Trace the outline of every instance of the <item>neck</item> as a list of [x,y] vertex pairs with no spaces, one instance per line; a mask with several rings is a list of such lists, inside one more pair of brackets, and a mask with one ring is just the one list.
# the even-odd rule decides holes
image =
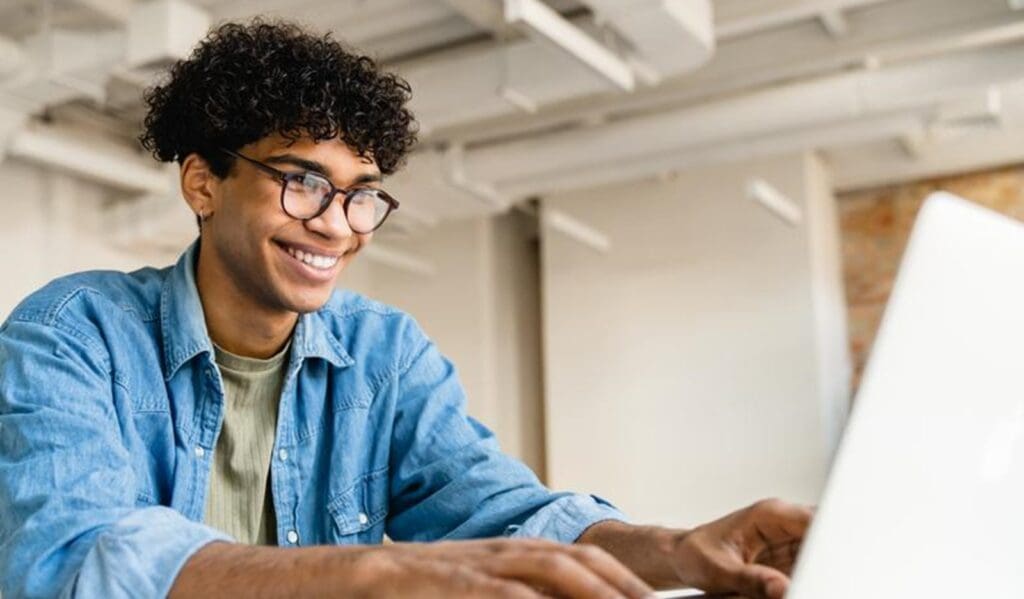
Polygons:
[[228,352],[241,356],[264,359],[273,356],[282,349],[291,335],[297,322],[298,313],[271,309],[259,303],[254,295],[243,291],[220,265],[213,251],[200,249],[196,267],[196,283],[209,335],[212,341]]

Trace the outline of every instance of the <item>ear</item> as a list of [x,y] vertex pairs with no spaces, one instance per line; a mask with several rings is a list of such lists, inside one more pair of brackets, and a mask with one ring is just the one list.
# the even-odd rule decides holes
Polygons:
[[209,163],[195,152],[185,158],[180,168],[180,185],[184,198],[193,212],[198,216],[208,217],[218,210],[220,201],[219,186],[221,180],[210,170]]

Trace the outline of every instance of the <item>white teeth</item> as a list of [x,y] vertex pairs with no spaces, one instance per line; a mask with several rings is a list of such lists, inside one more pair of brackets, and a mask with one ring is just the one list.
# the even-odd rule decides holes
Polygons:
[[286,247],[288,253],[304,263],[318,269],[322,270],[331,268],[337,263],[338,258],[334,257],[318,255],[301,251],[291,247]]

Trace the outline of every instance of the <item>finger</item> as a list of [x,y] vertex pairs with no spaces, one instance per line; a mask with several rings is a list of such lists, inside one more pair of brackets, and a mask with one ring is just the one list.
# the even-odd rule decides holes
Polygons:
[[591,570],[628,597],[639,599],[650,597],[654,594],[653,589],[624,565],[606,551],[596,546],[590,545],[577,545],[572,547],[572,555]]
[[790,503],[776,499],[770,499],[761,501],[753,505],[749,513],[760,526],[761,530],[768,539],[772,541],[795,539],[803,539],[814,515],[814,510],[807,506]]
[[417,575],[416,588],[403,590],[395,595],[427,597],[458,597],[466,599],[544,599],[544,595],[519,581],[497,578],[471,568],[421,556],[415,556],[403,560]]
[[762,565],[753,564],[743,566],[733,573],[733,579],[736,583],[737,589],[741,594],[750,599],[782,599],[789,584],[789,579],[779,571]]
[[753,562],[777,569],[788,575],[790,574],[796,562],[801,544],[800,540],[791,542],[775,546],[771,553],[763,552]]
[[493,576],[518,580],[542,589],[554,595],[571,599],[608,598],[622,599],[627,596],[564,551],[529,551],[517,555],[509,554],[499,554],[490,564],[480,567],[483,571]]

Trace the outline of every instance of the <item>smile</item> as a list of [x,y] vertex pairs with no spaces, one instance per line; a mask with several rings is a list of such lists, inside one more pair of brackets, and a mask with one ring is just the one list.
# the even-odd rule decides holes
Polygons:
[[281,247],[290,255],[298,260],[311,267],[318,270],[329,270],[335,266],[339,260],[339,256],[321,255],[301,250],[281,243]]

